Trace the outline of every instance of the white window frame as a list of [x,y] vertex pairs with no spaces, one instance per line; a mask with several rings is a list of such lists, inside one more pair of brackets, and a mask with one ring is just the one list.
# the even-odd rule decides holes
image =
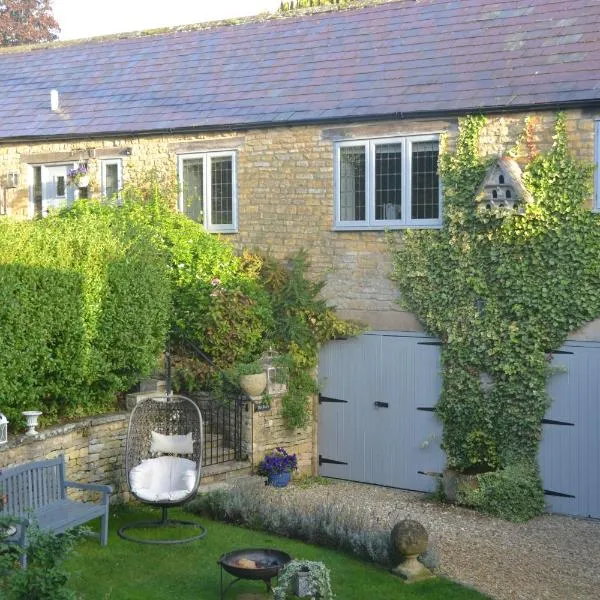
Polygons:
[[[180,154],[178,156],[178,171],[179,189],[178,210],[184,213],[183,182],[183,161],[193,159],[202,159],[203,171],[203,224],[206,230],[210,232],[227,233],[238,233],[238,216],[236,162],[236,152],[232,150],[225,151],[220,151]],[[232,164],[232,224],[213,224],[211,210],[211,191],[212,187],[211,174],[211,165],[212,159],[219,157],[227,157],[231,158]]]
[[117,183],[118,191],[116,195],[116,202],[120,204],[122,201],[122,195],[121,193],[123,185],[123,170],[122,161],[119,157],[115,159],[105,159],[101,160],[101,193],[103,198],[106,198],[106,168],[111,165],[117,165]]
[[[412,158],[412,144],[420,142],[439,141],[439,134],[421,135],[385,137],[338,142],[334,144],[334,161],[335,230],[378,230],[400,228],[439,228],[442,224],[442,191],[441,180],[439,186],[439,219],[411,219]],[[375,220],[375,167],[376,145],[395,144],[402,146],[402,219],[380,220]],[[340,149],[344,147],[358,147],[365,147],[365,220],[359,221],[341,220],[340,153]]]

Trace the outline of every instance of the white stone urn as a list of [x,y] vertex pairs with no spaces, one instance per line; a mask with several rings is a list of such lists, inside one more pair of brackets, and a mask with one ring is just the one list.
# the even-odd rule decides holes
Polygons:
[[239,380],[240,386],[246,393],[246,394],[252,398],[259,397],[263,394],[267,384],[267,376],[265,372],[247,375],[241,375]]
[[88,186],[89,185],[90,179],[89,175],[85,175],[81,176],[76,185],[80,188],[84,188]]
[[28,430],[26,431],[25,435],[29,436],[33,436],[38,434],[36,428],[38,425],[38,420],[42,413],[41,411],[23,411],[22,413],[26,418]]

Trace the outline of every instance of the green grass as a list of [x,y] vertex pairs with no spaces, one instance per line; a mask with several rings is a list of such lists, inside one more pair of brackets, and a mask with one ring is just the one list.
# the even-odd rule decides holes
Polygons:
[[[187,544],[168,546],[154,546],[131,543],[118,537],[116,531],[122,524],[160,516],[158,511],[136,508],[117,508],[111,515],[111,528],[108,547],[101,547],[96,539],[85,539],[78,543],[75,554],[68,559],[66,566],[71,575],[70,586],[86,600],[163,600],[167,598],[178,600],[210,600],[219,598],[219,584],[220,570],[216,562],[223,553],[246,547],[270,547],[288,552],[292,557],[323,561],[331,570],[333,588],[338,600],[365,600],[373,598],[384,600],[473,600],[485,598],[482,594],[444,579],[439,579],[408,585],[381,568],[360,561],[338,552],[280,537],[208,520],[202,520],[177,510],[170,511],[170,516],[199,521],[207,527],[208,533],[204,539]],[[241,594],[264,593],[265,589],[263,582],[238,582],[227,594],[226,599],[235,599]],[[225,574],[226,583],[232,579]]]

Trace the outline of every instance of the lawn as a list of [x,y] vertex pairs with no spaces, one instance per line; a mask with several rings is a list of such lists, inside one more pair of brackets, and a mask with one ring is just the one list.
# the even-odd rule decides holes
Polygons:
[[[235,549],[250,547],[264,547],[275,548],[288,552],[292,557],[323,561],[331,570],[333,588],[338,600],[363,600],[374,598],[401,600],[473,600],[486,598],[482,594],[447,580],[439,579],[408,585],[381,568],[359,561],[341,553],[273,535],[207,520],[202,520],[208,531],[205,539],[187,544],[168,546],[156,546],[137,544],[120,539],[116,533],[119,526],[132,521],[158,517],[159,512],[137,507],[115,509],[111,515],[111,528],[108,547],[101,547],[96,539],[85,539],[77,545],[75,554],[68,559],[67,568],[71,575],[70,586],[87,600],[164,600],[168,598],[178,600],[219,599],[219,583],[220,571],[216,561],[222,554]],[[264,584],[260,582],[238,582],[227,594],[226,599],[241,597],[266,597]],[[170,511],[172,517],[182,517],[181,511]],[[186,513],[184,519],[195,518]],[[225,574],[226,582],[232,579]]]

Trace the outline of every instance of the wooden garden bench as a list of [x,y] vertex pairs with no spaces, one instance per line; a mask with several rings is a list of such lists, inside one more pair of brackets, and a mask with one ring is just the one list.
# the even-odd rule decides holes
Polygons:
[[[109,501],[112,490],[111,486],[98,484],[84,484],[65,480],[65,469],[64,456],[60,455],[53,459],[42,460],[0,469],[0,486],[9,501],[3,506],[2,516],[14,517],[16,523],[20,524],[18,531],[9,541],[20,545],[26,549],[27,545],[27,530],[30,520],[34,520],[42,530],[60,533],[98,517],[101,517],[100,544],[106,546],[108,538]],[[83,502],[70,499],[65,492],[70,488],[100,492],[102,496],[100,502]],[[26,554],[24,552],[21,565],[26,566]]]

